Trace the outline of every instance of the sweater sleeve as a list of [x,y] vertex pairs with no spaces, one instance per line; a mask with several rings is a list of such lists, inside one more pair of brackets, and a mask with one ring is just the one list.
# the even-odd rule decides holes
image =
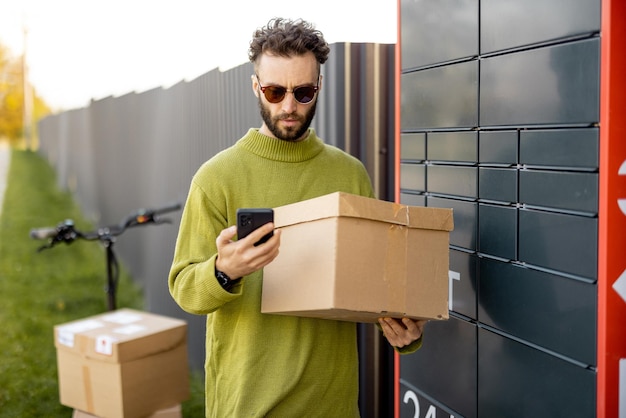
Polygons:
[[[408,345],[403,347],[398,347],[392,346],[395,351],[402,355],[405,354],[410,354],[415,352],[419,350],[422,346],[424,334],[424,332],[421,333],[423,334],[419,338]],[[382,331],[381,325],[377,323],[375,324],[379,331],[383,332]]]
[[413,353],[417,351],[421,348],[423,340],[423,334],[421,335],[419,339],[408,345],[400,348],[396,347],[393,348],[400,354],[409,354]]
[[232,293],[222,289],[215,276],[215,261],[217,257],[217,251],[215,240],[220,231],[227,227],[224,216],[219,213],[203,191],[193,180],[190,189],[182,216],[175,249],[174,256],[168,279],[168,283],[170,294],[182,309],[192,314],[208,314],[240,296],[240,288],[235,287]]

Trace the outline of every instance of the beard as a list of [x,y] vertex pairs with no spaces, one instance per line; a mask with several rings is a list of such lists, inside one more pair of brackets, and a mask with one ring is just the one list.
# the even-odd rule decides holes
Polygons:
[[[308,130],[315,114],[317,101],[316,100],[308,106],[307,112],[303,115],[295,113],[291,114],[280,114],[273,117],[268,107],[266,107],[262,101],[261,97],[259,97],[258,102],[262,118],[265,124],[273,135],[277,138],[281,140],[292,142],[300,140]],[[298,120],[299,124],[295,126],[281,127],[279,126],[279,122],[284,119]]]

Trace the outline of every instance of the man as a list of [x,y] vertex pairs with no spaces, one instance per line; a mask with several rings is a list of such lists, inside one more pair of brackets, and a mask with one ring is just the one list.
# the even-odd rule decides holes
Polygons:
[[[265,244],[253,246],[258,240],[273,229],[273,224],[267,224],[241,240],[236,240],[236,209],[246,207],[275,207],[339,191],[373,197],[372,187],[366,171],[360,162],[337,148],[324,144],[309,127],[322,89],[321,65],[326,61],[330,50],[321,33],[306,22],[274,19],[267,26],[256,31],[250,44],[249,57],[254,66],[252,89],[257,98],[263,123],[260,129],[252,129],[233,146],[210,159],[194,175],[182,218],[169,280],[170,292],[178,304],[188,312],[207,315],[206,356],[206,417],[358,417],[358,363],[355,324],[349,322],[260,314],[263,268],[278,255],[281,234],[279,229]],[[383,319],[379,323],[389,342],[401,352],[410,352],[419,348],[424,321]]]

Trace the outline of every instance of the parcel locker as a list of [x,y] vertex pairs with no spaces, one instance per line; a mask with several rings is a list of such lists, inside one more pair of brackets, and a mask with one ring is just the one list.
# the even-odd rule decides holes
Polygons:
[[596,218],[535,210],[519,210],[519,257],[520,261],[534,266],[594,280],[597,275],[597,244],[598,234]]
[[594,319],[597,308],[597,298],[596,289],[593,283],[561,276],[494,259],[480,258],[479,265],[480,270],[478,319],[481,323],[544,349],[560,353],[575,361],[588,365],[594,364],[596,359],[595,335],[597,331],[596,323]]
[[425,191],[426,187],[426,167],[424,164],[402,163],[400,165],[400,177],[403,184],[403,188],[407,190],[416,191]]
[[449,309],[456,314],[474,321],[477,320],[478,280],[478,262],[479,258],[472,252],[456,249],[450,249],[449,286],[450,286],[449,297]]
[[481,200],[486,201],[502,202],[504,204],[511,204],[517,202],[518,196],[518,171],[513,169],[503,168],[480,167],[479,170],[479,177],[478,196]]
[[550,129],[524,130],[520,131],[519,148],[520,152],[519,163],[527,167],[550,168],[568,168],[572,167],[579,171],[592,171],[597,170],[599,162],[599,129],[595,127],[574,129],[570,128],[558,129]]
[[517,240],[518,210],[514,207],[483,204],[479,204],[479,214],[478,221],[479,225],[478,246],[478,253],[509,260],[515,260],[517,257]]
[[466,163],[475,163],[477,159],[478,147],[478,142],[477,133],[473,131],[458,131],[456,132],[433,132],[427,134],[427,159],[430,161],[436,161],[453,162],[461,164]]
[[412,206],[426,206],[426,199],[425,195],[416,193],[412,193],[402,192],[400,195],[400,203]]
[[486,130],[479,132],[479,158],[478,162],[485,165],[510,167],[515,166],[518,162],[518,131],[514,130],[498,130],[490,131]]
[[600,1],[594,0],[480,0],[480,21],[481,27],[480,34],[481,52],[485,54],[530,45],[537,44],[594,33],[598,31],[600,26]]
[[429,165],[427,168],[427,190],[435,194],[457,196],[463,198],[476,198],[477,194],[477,169],[473,167],[445,165]]
[[580,124],[589,125],[599,120],[599,39],[593,38],[562,44],[554,45],[486,58],[480,61],[480,125],[485,126],[523,126],[555,124]]
[[441,66],[408,73],[402,77],[401,103],[401,123],[403,132],[409,132],[423,128],[430,128],[434,129],[456,127],[472,127],[477,125],[478,117],[478,61],[472,60],[458,64]]
[[478,367],[477,401],[478,416],[487,417],[527,418],[532,417],[592,417],[595,413],[595,373],[587,368],[489,329],[478,328]]
[[598,173],[585,173],[530,170],[520,171],[519,181],[520,193],[519,201],[529,206],[549,208],[565,211],[570,211],[594,214],[598,212]]
[[[461,57],[472,57],[478,55],[478,9],[476,5],[476,0],[438,0],[437,2],[421,1],[413,7],[404,7],[400,16],[401,21],[403,42],[402,43],[403,68],[417,68],[457,59]],[[440,45],[435,49],[433,45]]]
[[401,134],[401,155],[400,157],[402,161],[419,162],[426,160],[426,133],[415,133],[413,134]]
[[[615,0],[477,0],[455,1],[399,0],[400,37],[397,99],[400,166],[416,163],[420,171],[403,169],[397,182],[398,198],[421,205],[453,209],[455,228],[450,235],[450,323],[428,324],[422,349],[412,355],[395,357],[399,367],[396,417],[600,417],[626,414],[626,341],[623,329],[626,318],[626,191],[626,145],[624,141],[626,102],[626,62],[622,59],[626,44],[626,3]],[[441,383],[461,377],[475,376],[464,394]],[[463,360],[450,358],[452,352]]]
[[450,198],[433,197],[429,196],[426,200],[426,206],[445,208],[452,208],[455,223],[454,230],[450,232],[450,242],[451,246],[459,247],[467,250],[476,251],[477,247],[478,213],[478,204],[475,202]]
[[[446,411],[455,415],[476,418],[476,409],[477,395],[476,391],[477,371],[477,328],[468,321],[452,317],[449,321],[440,321],[428,323],[425,330],[432,342],[423,346],[423,356],[407,356],[401,364],[401,375],[411,376],[411,379],[400,379],[403,403],[402,410],[407,416],[413,417],[419,408],[422,417],[430,409]],[[419,395],[424,398],[421,402],[415,402],[415,395]]]

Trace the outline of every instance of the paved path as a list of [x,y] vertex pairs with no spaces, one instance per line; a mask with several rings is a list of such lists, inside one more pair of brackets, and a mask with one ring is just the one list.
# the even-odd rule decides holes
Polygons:
[[0,213],[1,215],[3,205],[3,201],[5,192],[9,166],[11,150],[9,144],[5,141],[0,141]]

